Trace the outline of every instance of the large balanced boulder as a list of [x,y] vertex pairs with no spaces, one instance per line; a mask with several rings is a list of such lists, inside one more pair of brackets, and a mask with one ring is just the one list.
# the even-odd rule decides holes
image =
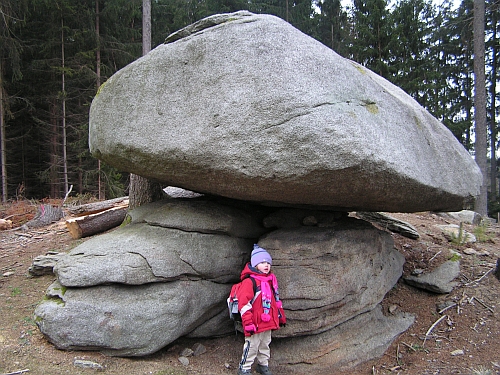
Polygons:
[[443,211],[461,211],[465,200],[478,195],[481,179],[478,167],[448,129],[403,91],[359,64],[341,57],[332,50],[277,17],[240,12],[210,17],[169,37],[165,43],[113,75],[100,89],[91,106],[89,142],[92,154],[118,169],[198,192],[275,205],[306,205],[335,207],[343,210],[409,212],[430,210]]

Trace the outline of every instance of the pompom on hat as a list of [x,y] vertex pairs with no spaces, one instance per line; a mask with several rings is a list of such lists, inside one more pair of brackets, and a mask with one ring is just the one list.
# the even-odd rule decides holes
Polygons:
[[251,254],[251,263],[252,267],[256,267],[259,263],[266,262],[267,262],[272,265],[272,258],[270,255],[267,251],[256,244],[254,244],[253,250]]

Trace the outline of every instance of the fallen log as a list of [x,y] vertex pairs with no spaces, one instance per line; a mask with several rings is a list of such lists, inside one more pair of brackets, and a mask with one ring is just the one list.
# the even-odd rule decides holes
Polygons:
[[120,207],[118,206],[128,205],[128,201],[129,197],[127,196],[117,198],[108,200],[85,204],[73,207],[65,207],[66,211],[73,216],[77,216],[88,215],[104,211],[114,207]]
[[12,229],[12,221],[10,220],[0,219],[0,230],[3,230]]
[[128,207],[128,201],[127,204],[120,206],[111,208],[107,210],[66,220],[66,226],[71,236],[75,239],[86,237],[108,230],[120,225],[125,218]]
[[403,236],[413,239],[418,239],[420,236],[416,228],[410,224],[392,217],[387,214],[379,212],[356,212],[356,214],[360,219],[374,223],[379,225],[392,232],[401,234]]

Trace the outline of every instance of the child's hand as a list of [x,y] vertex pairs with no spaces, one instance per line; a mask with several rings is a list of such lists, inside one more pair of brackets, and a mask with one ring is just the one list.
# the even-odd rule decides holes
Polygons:
[[278,308],[279,325],[281,327],[285,327],[287,322],[285,314],[283,309],[281,307],[279,310]]
[[247,325],[244,327],[244,331],[249,334],[251,335],[255,333],[256,332],[256,328],[254,324],[249,324],[251,325]]

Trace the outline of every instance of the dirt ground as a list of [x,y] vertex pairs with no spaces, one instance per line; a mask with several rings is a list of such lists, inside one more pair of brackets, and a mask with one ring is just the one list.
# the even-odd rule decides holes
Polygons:
[[[461,262],[460,285],[447,295],[440,295],[416,289],[400,280],[383,301],[384,313],[388,314],[395,309],[415,314],[417,320],[407,331],[398,337],[382,357],[362,364],[347,373],[352,375],[371,374],[406,374],[410,375],[445,374],[500,374],[500,282],[494,275],[497,261],[500,257],[500,228],[497,223],[486,228],[465,225],[464,229],[475,234],[481,240],[471,245],[457,245],[449,242],[435,225],[459,222],[433,213],[390,214],[415,226],[422,237],[417,241],[393,233],[396,247],[406,258],[404,274],[409,274],[415,269],[431,269],[450,257],[450,248],[459,251],[463,256]],[[58,350],[45,339],[33,322],[33,313],[36,306],[42,299],[47,288],[55,279],[53,274],[37,277],[29,276],[28,269],[36,256],[52,251],[65,253],[85,240],[73,240],[65,228],[64,220],[46,227],[24,231],[18,230],[0,231],[0,374],[56,375],[61,374],[88,374],[98,371],[115,375],[132,374],[176,375],[187,374],[220,375],[235,374],[243,342],[243,336],[201,340],[179,340],[156,354],[139,358],[125,358],[107,357],[97,352],[67,351]],[[34,202],[19,203],[0,207],[0,218],[11,218],[15,227],[33,216],[37,208]],[[207,350],[204,354],[190,357],[187,367],[179,361],[179,352],[185,348],[191,348],[197,343],[203,344]],[[83,368],[75,365],[75,360],[86,360],[100,365],[103,369]],[[278,368],[273,368],[275,375],[282,375],[286,373]],[[444,302],[452,306],[440,312],[445,306]],[[330,374],[339,374],[333,367]]]

